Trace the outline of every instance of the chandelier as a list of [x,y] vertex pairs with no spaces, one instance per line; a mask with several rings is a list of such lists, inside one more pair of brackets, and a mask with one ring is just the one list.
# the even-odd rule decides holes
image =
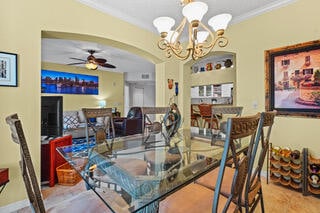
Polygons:
[[[158,47],[166,52],[166,57],[170,58],[174,54],[178,58],[182,60],[188,59],[191,54],[192,59],[196,60],[208,54],[216,44],[220,47],[225,47],[228,43],[228,39],[224,36],[224,32],[228,25],[232,17],[231,15],[226,13],[215,16],[209,19],[208,23],[212,28],[214,32],[213,32],[200,21],[208,10],[207,4],[197,1],[196,3],[192,0],[181,0],[181,2],[184,6],[182,10],[182,13],[184,17],[181,23],[175,30],[171,30],[175,23],[175,19],[168,17],[158,17],[152,22],[160,34],[160,38],[158,42]],[[188,22],[188,42],[185,48],[180,41],[180,37],[187,22]]]

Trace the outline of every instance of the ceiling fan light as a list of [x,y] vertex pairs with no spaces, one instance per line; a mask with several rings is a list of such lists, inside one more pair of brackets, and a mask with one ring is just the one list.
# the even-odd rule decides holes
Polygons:
[[175,24],[175,20],[173,18],[167,17],[160,17],[156,18],[153,22],[153,24],[157,29],[159,33],[168,32],[169,32],[174,25]]
[[197,33],[197,39],[198,43],[203,43],[207,38],[209,34],[209,32],[205,31],[200,31],[198,32]]
[[86,63],[85,65],[87,69],[92,70],[96,70],[98,66],[97,64],[93,63]]
[[223,30],[225,30],[227,27],[229,23],[232,18],[232,16],[233,15],[224,13],[224,14],[217,15],[209,19],[208,24],[212,27],[214,31]]
[[201,21],[203,17],[208,10],[208,5],[202,2],[191,2],[184,6],[182,12],[183,16],[185,16],[188,20],[190,24],[193,21],[198,20],[196,21]]

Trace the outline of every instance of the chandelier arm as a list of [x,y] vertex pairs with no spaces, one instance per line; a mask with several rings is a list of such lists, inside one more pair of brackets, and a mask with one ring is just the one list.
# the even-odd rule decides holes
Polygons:
[[198,32],[197,28],[193,28],[190,23],[189,28],[189,37],[190,41],[189,41],[190,43],[188,44],[191,44],[189,48],[191,47],[191,49],[190,49],[192,54],[191,55],[193,60],[197,60],[199,57],[199,52],[196,44],[197,36],[197,32]]
[[177,33],[179,34],[177,36],[175,42],[179,41],[183,30],[185,25],[187,21],[188,20],[184,17],[179,26],[175,29],[170,38],[170,43],[172,43],[172,39],[176,32]]
[[171,47],[173,46],[169,44],[170,49],[175,56],[180,59],[183,60],[187,59],[190,55],[191,52],[192,51],[187,49],[186,52],[187,52],[185,56],[184,54],[184,56],[180,54],[182,52],[182,50],[180,50],[180,53],[177,51],[174,50],[177,48]]
[[212,46],[216,45],[214,44],[215,42],[216,37],[212,31],[205,25],[201,22],[199,22],[199,25],[203,28],[208,32],[211,39],[210,42],[207,41],[201,44],[203,46],[201,47],[206,49],[210,48],[212,49]]
[[167,48],[168,44],[167,40],[165,38],[162,38],[158,41],[157,45],[159,49],[164,50]]
[[210,46],[210,49],[212,49],[217,43],[219,47],[225,47],[228,43],[228,39],[224,36],[220,35],[222,36],[217,36]]
[[[182,56],[183,48],[179,40],[181,36],[183,30],[187,21],[187,20],[184,16],[184,18],[180,24],[174,31],[170,38],[170,42],[168,42],[166,52],[167,50],[167,56],[169,51],[171,53],[170,58],[172,54],[172,53],[178,58],[182,60],[183,60],[187,59],[190,55],[191,51],[187,48],[186,50],[186,54]],[[173,37],[175,33],[178,33],[176,40],[173,42],[171,42]]]

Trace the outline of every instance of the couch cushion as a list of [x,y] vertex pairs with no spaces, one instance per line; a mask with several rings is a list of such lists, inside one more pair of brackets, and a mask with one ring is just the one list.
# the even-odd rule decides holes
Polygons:
[[64,127],[65,129],[72,128],[77,128],[79,125],[79,120],[78,116],[72,115],[65,115],[63,118]]
[[84,114],[82,110],[79,110],[78,112],[79,122],[82,123],[86,123],[86,119]]
[[68,116],[66,115],[73,116],[78,116],[78,112],[76,111],[64,111],[63,114],[63,116]]

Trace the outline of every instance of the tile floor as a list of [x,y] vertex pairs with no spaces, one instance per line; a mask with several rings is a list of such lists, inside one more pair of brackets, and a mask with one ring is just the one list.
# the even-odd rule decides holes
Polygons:
[[[316,197],[311,195],[307,196],[303,196],[301,192],[295,191],[273,183],[266,184],[266,181],[263,181],[263,190],[265,205],[265,213],[297,213],[295,212],[303,213],[320,213],[320,196]],[[76,185],[74,186],[65,186],[57,185],[54,187],[46,187],[42,189],[43,196],[46,201],[46,205],[57,203],[68,198],[73,196],[85,189],[83,180]],[[32,211],[28,208],[24,208],[16,212],[19,213],[28,213]],[[261,213],[260,206],[259,204],[255,212]],[[199,212],[201,212],[201,207],[199,207]],[[160,213],[166,213],[160,210]]]

